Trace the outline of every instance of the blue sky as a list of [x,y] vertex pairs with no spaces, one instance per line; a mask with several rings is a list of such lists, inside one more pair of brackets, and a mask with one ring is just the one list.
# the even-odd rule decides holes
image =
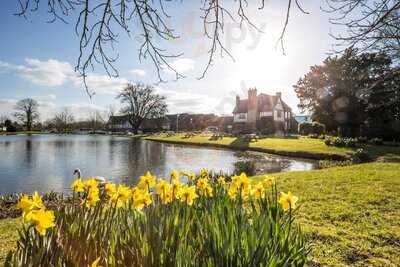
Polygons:
[[[181,38],[164,46],[172,52],[184,52],[180,59],[171,59],[171,63],[187,77],[174,82],[174,75],[164,70],[163,75],[169,82],[156,85],[157,91],[167,97],[170,112],[195,112],[225,114],[231,114],[236,93],[245,98],[247,87],[256,87],[259,92],[274,94],[278,91],[282,92],[283,99],[298,113],[297,105],[298,101],[292,87],[300,77],[306,73],[311,65],[320,64],[330,50],[334,41],[329,35],[331,27],[328,21],[328,15],[320,10],[320,1],[314,0],[303,4],[309,15],[305,15],[294,9],[290,19],[285,42],[286,55],[274,47],[283,25],[285,6],[281,1],[269,2],[263,11],[258,10],[256,5],[248,9],[254,23],[264,30],[264,35],[246,27],[240,28],[236,22],[227,22],[224,42],[235,58],[234,62],[227,56],[221,58],[217,55],[214,63],[204,79],[198,80],[204,68],[210,41],[201,36],[202,25],[199,8],[193,1],[187,2],[176,1],[169,4],[166,9],[172,17],[169,21]],[[89,81],[89,85],[96,93],[91,103],[83,88],[81,82],[74,72],[79,50],[77,37],[74,32],[74,15],[68,19],[69,25],[61,22],[45,23],[49,18],[44,8],[39,12],[31,14],[25,19],[13,15],[18,8],[17,1],[6,0],[2,2],[0,10],[0,33],[2,37],[0,48],[0,114],[11,114],[13,106],[18,99],[29,97],[37,99],[41,105],[41,118],[45,120],[62,108],[66,107],[72,110],[77,118],[87,117],[94,109],[105,113],[110,105],[120,107],[115,95],[127,81],[142,81],[146,83],[153,83],[157,81],[155,70],[150,62],[138,62],[138,43],[134,32],[131,38],[121,33],[116,49],[120,56],[116,64],[120,78],[109,79],[104,73],[101,66],[97,66]],[[231,5],[234,1],[226,1]]]

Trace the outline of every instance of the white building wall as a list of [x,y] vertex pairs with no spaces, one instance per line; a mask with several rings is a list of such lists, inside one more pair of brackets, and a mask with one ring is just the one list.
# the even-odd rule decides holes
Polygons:
[[236,113],[238,114],[234,114],[234,122],[247,122],[247,113]]
[[260,117],[264,117],[273,116],[273,112],[271,111],[269,112],[260,112]]

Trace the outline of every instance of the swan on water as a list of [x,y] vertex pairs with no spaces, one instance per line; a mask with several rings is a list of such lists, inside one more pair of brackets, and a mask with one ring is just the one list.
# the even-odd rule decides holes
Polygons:
[[[106,183],[106,179],[104,177],[100,176],[92,176],[90,177],[94,179],[98,182],[100,183],[98,184],[104,184]],[[81,178],[81,173],[80,169],[75,169],[73,173],[73,175],[76,175],[78,179]]]

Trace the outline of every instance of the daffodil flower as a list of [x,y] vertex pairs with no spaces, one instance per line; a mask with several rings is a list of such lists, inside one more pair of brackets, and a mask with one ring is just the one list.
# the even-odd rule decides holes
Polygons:
[[286,194],[282,192],[280,194],[280,198],[278,202],[279,202],[284,210],[285,211],[289,210],[290,209],[295,209],[296,205],[297,200],[298,202],[298,197],[294,196],[290,191]]

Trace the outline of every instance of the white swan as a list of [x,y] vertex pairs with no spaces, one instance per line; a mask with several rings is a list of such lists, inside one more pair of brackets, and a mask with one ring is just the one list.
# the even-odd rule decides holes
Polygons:
[[[92,176],[90,177],[94,179],[101,185],[102,185],[106,183],[106,179],[104,177],[100,176]],[[73,175],[76,175],[78,179],[81,178],[81,173],[80,169],[75,169],[73,173]]]

